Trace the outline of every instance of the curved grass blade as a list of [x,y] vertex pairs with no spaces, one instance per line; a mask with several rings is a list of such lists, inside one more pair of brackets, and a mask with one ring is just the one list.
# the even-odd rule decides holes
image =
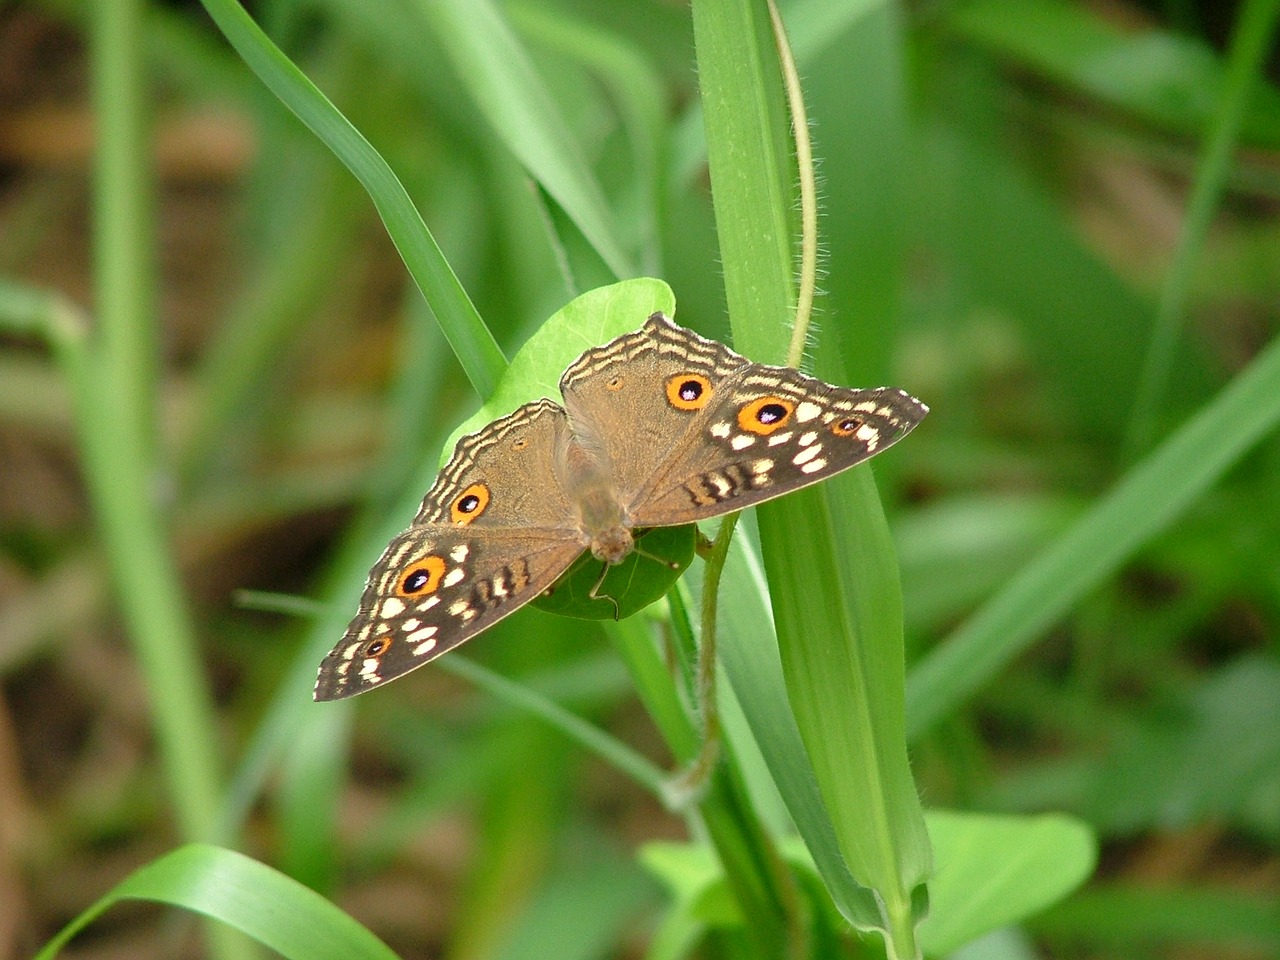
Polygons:
[[360,181],[368,192],[402,258],[440,324],[463,369],[480,396],[489,397],[506,367],[505,357],[461,285],[397,176],[378,152],[306,76],[274,44],[235,0],[203,0],[206,10],[252,71],[313,131]]
[[143,900],[172,905],[222,921],[290,960],[396,960],[396,955],[374,935],[320,895],[292,879],[240,853],[209,845],[190,843],[137,870],[67,926],[37,954],[36,960],[52,960],[75,935],[113,906],[125,900]]
[[907,688],[908,736],[920,736],[992,678],[1088,592],[1112,574],[1144,544],[1170,524],[1254,445],[1280,426],[1280,339],[1275,340],[1214,399],[1123,477],[1119,483],[1045,551],[1031,562],[963,625],[912,669]]

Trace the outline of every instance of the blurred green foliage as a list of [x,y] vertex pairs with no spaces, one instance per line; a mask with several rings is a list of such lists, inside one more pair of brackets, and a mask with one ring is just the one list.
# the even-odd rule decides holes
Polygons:
[[[205,13],[193,5],[26,0],[0,11],[5,177],[0,183],[0,663],[12,736],[10,822],[39,826],[8,842],[21,952],[43,943],[134,867],[189,839],[235,846],[341,904],[403,957],[810,956],[877,956],[880,941],[847,932],[866,888],[832,879],[823,813],[775,665],[751,642],[770,616],[750,522],[721,589],[726,757],[700,808],[679,818],[663,810],[640,771],[621,777],[551,725],[435,666],[346,708],[309,703],[315,664],[345,626],[371,560],[413,512],[451,435],[541,323],[578,293],[633,275],[661,276],[675,292],[679,321],[729,342],[723,239],[756,223],[715,221],[690,10],[657,0],[267,0],[243,17],[231,3],[207,3],[229,36],[258,24],[284,55],[256,51],[312,134],[253,75]],[[1280,487],[1278,314],[1280,94],[1273,79],[1275,1],[1094,6],[1062,0],[967,0],[908,8],[875,0],[796,0],[782,5],[804,84],[821,175],[823,271],[814,338],[819,374],[844,383],[901,383],[934,409],[922,428],[873,466],[901,567],[912,771],[928,806],[971,811],[972,820],[931,812],[939,886],[921,941],[936,956],[1000,922],[1022,923],[966,945],[957,957],[1269,955],[1280,949]],[[522,610],[462,654],[670,768],[697,750],[690,690],[697,569],[664,618],[637,617],[610,628]],[[342,950],[380,949],[307,892],[227,852],[191,845],[155,862],[117,895],[151,897],[256,924],[262,898],[342,931]],[[313,620],[260,615],[235,602],[241,588],[318,596]],[[88,105],[100,133],[96,153],[33,121]],[[1035,915],[1089,871],[1091,843],[1076,821],[1041,813],[1071,813],[1098,836],[1102,868],[1079,892]],[[1017,872],[1020,856],[1063,868],[1050,894]],[[307,956],[315,929],[297,923],[271,944]],[[166,928],[139,914],[131,933],[161,955]],[[229,957],[245,946],[215,937],[209,949]],[[247,896],[197,903],[211,888]]]

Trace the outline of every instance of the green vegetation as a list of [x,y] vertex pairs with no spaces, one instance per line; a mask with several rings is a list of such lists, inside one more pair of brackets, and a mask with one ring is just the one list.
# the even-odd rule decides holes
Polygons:
[[[3,669],[6,869],[0,876],[14,952],[70,955],[83,944],[144,955],[494,958],[744,958],[1273,956],[1280,944],[1280,341],[1274,335],[1280,298],[1280,90],[1267,74],[1280,0],[1243,0],[1229,21],[1215,4],[1085,5],[1064,0],[965,0],[906,8],[872,0],[796,0],[781,5],[808,112],[819,175],[819,288],[804,366],[834,383],[902,385],[933,407],[921,428],[872,464],[754,511],[657,606],[620,622],[566,619],[529,607],[412,676],[353,701],[313,704],[314,669],[345,628],[373,559],[411,516],[458,434],[551,389],[566,361],[661,310],[763,362],[785,361],[797,304],[804,220],[785,75],[764,0],[276,0],[177,7],[132,0],[22,0],[0,15],[6,83],[0,221],[0,662]],[[701,785],[677,778],[701,750],[702,578],[718,579],[720,761]]]

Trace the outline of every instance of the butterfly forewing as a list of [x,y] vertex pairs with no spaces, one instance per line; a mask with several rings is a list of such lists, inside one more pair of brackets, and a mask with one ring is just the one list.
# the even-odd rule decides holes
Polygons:
[[560,386],[572,428],[590,449],[598,451],[612,477],[621,503],[630,503],[653,476],[655,468],[667,462],[672,450],[689,441],[699,410],[715,396],[719,384],[751,365],[748,360],[723,345],[680,327],[660,313],[652,315],[641,329],[586,352],[563,373]]
[[699,415],[695,430],[656,470],[629,510],[637,526],[683,523],[714,517],[777,497],[818,482],[869,459],[906,435],[927,414],[927,407],[897,388],[854,389],[837,387],[787,368],[752,363],[722,385],[715,400]]

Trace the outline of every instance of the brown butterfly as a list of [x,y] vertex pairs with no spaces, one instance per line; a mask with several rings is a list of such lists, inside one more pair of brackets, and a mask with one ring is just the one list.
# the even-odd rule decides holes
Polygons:
[[314,698],[329,701],[358,694],[426,663],[482,631],[546,591],[585,550],[614,565],[633,552],[636,530],[685,524],[725,514],[819,482],[868,459],[904,437],[929,411],[924,404],[897,388],[854,389],[834,386],[789,368],[757,364],[654,313],[641,328],[582,354],[560,377],[563,406],[545,398],[529,403],[462,439],[425,498],[411,526],[391,542],[370,573],[358,611],[342,639],[321,663]]

